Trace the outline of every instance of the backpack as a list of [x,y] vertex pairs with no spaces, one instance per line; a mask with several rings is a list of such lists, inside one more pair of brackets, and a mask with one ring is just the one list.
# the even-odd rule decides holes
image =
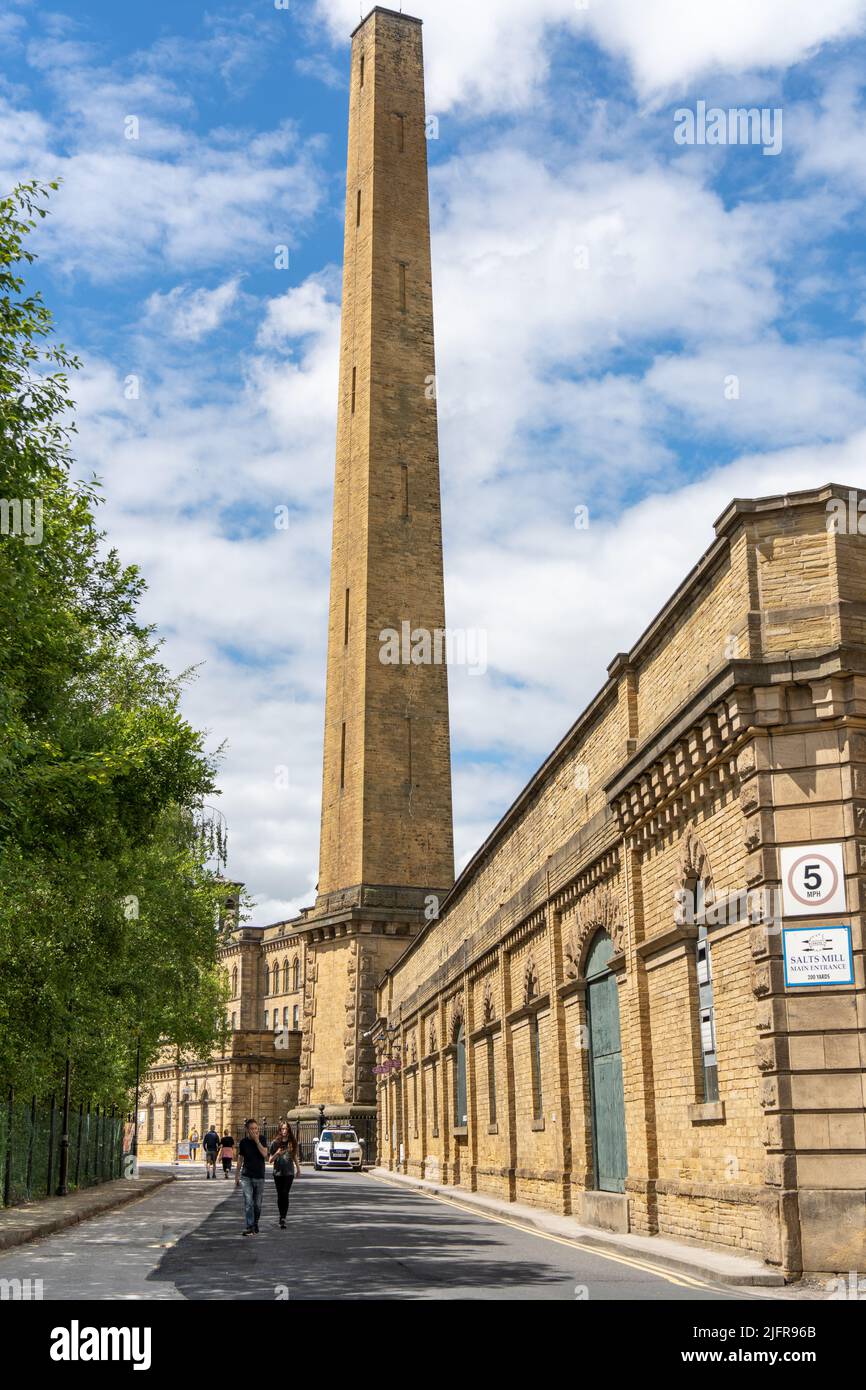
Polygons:
[[273,1170],[275,1175],[284,1177],[290,1175],[293,1170],[293,1165],[291,1156],[286,1148],[277,1152],[273,1161]]

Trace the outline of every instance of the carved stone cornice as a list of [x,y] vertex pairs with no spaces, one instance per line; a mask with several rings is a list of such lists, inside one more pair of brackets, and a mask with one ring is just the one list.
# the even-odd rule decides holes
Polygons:
[[592,862],[584,866],[571,881],[554,894],[552,901],[554,908],[561,913],[567,913],[580,898],[598,885],[615,876],[620,870],[620,851],[619,844],[608,848]]
[[513,951],[527,940],[546,926],[546,904],[543,904],[522,921],[509,931],[503,939],[502,944],[507,951]]

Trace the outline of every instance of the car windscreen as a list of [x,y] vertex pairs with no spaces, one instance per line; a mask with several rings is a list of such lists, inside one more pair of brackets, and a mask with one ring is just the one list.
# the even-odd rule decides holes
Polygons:
[[355,1143],[357,1140],[355,1133],[350,1131],[346,1132],[334,1132],[326,1131],[322,1133],[320,1142],[327,1143]]

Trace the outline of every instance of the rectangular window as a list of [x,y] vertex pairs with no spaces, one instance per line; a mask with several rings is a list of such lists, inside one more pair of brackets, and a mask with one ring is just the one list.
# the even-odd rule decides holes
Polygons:
[[346,724],[343,722],[341,730],[341,743],[340,766],[340,788],[343,789],[345,785],[345,761],[346,739]]
[[356,226],[360,227],[361,217],[361,206],[362,194],[360,189],[358,189],[357,194],[356,219]]
[[345,594],[344,625],[344,645],[348,645],[349,635],[349,604],[350,590],[346,587]]
[[413,1073],[412,1081],[413,1083],[413,1129],[414,1137],[417,1138],[419,1133],[418,1122],[418,1082],[417,1071]]
[[401,262],[399,265],[399,283],[400,311],[405,314],[407,310],[407,286],[406,273],[407,269],[406,264]]
[[718,1073],[716,1049],[711,954],[706,925],[698,928],[698,937],[696,950],[697,958],[698,1002],[701,1040],[703,1102],[713,1102],[719,1100]]
[[489,1037],[486,1044],[487,1060],[488,1104],[488,1121],[492,1126],[497,1121],[496,1098],[495,1053],[495,1045],[493,1037]]
[[407,780],[411,790],[413,777],[413,749],[412,726],[412,719],[408,715],[406,719],[407,727]]
[[403,518],[408,518],[409,514],[409,486],[408,465],[404,462],[400,464],[401,470],[401,481],[402,515]]
[[283,1019],[282,1017],[283,1026],[287,1028],[288,1026],[288,1006],[284,1006],[283,1011]]
[[538,1122],[543,1121],[543,1109],[540,1032],[538,1016],[534,1014],[530,1020],[530,1054],[533,1121]]
[[292,1024],[293,1030],[298,1030],[299,1026],[299,1006],[294,1004],[292,1012]]
[[264,1012],[264,1028],[267,1029],[269,1028],[269,1011],[266,1009]]
[[438,1122],[438,1096],[437,1073],[436,1063],[432,1067],[432,1126],[434,1136],[438,1134],[439,1125]]
[[351,394],[351,413],[354,414],[356,407],[356,369],[354,366],[352,369]]
[[362,53],[360,57],[360,62],[359,66],[360,74],[360,79],[359,84],[362,89],[364,85],[365,73],[365,55]]

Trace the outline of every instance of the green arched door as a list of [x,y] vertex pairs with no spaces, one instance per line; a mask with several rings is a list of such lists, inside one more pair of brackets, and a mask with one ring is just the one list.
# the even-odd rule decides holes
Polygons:
[[613,943],[606,932],[600,931],[593,940],[586,963],[588,1025],[589,1029],[593,1146],[596,1189],[623,1193],[627,1172],[627,1157],[619,1008],[617,983],[607,964],[614,953]]

